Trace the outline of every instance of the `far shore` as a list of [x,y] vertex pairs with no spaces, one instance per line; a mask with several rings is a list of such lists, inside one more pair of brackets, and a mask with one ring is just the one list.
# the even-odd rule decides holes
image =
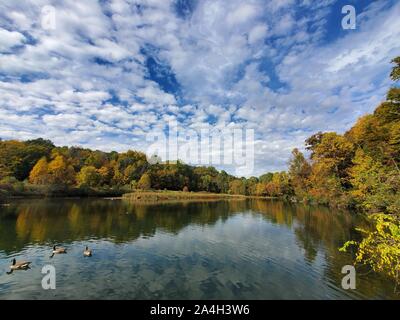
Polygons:
[[122,195],[123,199],[135,202],[166,202],[173,201],[207,201],[230,200],[260,199],[274,199],[271,197],[251,196],[231,194],[202,192],[188,192],[182,191],[160,190],[136,191]]
[[231,194],[202,192],[190,192],[166,190],[136,190],[128,193],[122,193],[118,195],[91,194],[87,195],[83,195],[55,194],[51,195],[35,194],[8,195],[0,198],[0,204],[7,204],[12,200],[35,199],[81,199],[90,198],[95,199],[95,198],[111,200],[125,200],[135,202],[153,202],[188,201],[209,201],[232,200],[259,199],[279,199],[275,197],[251,196],[235,194]]

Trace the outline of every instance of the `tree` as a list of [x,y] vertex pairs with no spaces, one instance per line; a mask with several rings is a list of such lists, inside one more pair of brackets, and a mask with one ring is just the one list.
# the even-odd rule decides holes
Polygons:
[[236,179],[232,181],[231,181],[229,185],[229,192],[230,194],[245,195],[246,191],[246,187],[245,182],[241,179]]
[[391,127],[389,142],[391,154],[398,164],[399,162],[400,164],[400,122],[399,122],[395,124]]
[[60,155],[56,155],[54,159],[48,164],[48,171],[50,174],[50,178],[51,184],[63,186],[72,186],[75,182],[75,172],[72,166],[66,162],[64,156]]
[[266,184],[264,183],[260,183],[260,182],[256,184],[255,193],[255,195],[260,196],[266,196]]
[[112,184],[118,186],[120,186],[124,184],[124,176],[119,170],[117,166],[114,166],[113,171],[114,174],[112,180]]
[[305,158],[303,154],[296,148],[292,152],[292,157],[289,162],[289,176],[291,185],[293,188],[296,195],[301,198],[304,198],[308,191],[309,177],[311,173],[311,166]]
[[391,102],[392,103],[399,104],[400,102],[400,88],[392,88],[388,91],[387,96],[387,100]]
[[83,186],[94,187],[98,186],[101,180],[101,176],[98,172],[96,168],[93,166],[84,166],[77,175],[77,181],[79,186]]
[[389,212],[396,213],[399,208],[398,208],[396,203],[400,200],[400,173],[395,169],[385,166],[380,162],[367,154],[362,149],[358,149],[353,161],[354,165],[349,171],[351,179],[351,183],[353,187],[351,191],[352,196],[356,199],[359,204],[361,209],[371,212]]
[[316,146],[320,144],[322,140],[324,134],[321,132],[319,132],[306,139],[305,144],[306,142],[306,149],[312,151],[311,156],[312,159],[314,155],[314,150],[316,147]]
[[29,181],[34,184],[40,185],[44,185],[49,184],[49,176],[47,159],[43,156],[36,164],[32,169],[29,176]]
[[282,171],[283,172],[277,172],[273,174],[273,177],[271,182],[270,183],[274,194],[272,195],[276,196],[280,196],[289,195],[291,194],[291,188],[288,175],[286,172]]
[[103,152],[99,151],[95,150],[97,151],[90,151],[89,156],[86,158],[85,163],[86,166],[92,166],[96,168],[97,169],[101,168],[106,161],[107,163],[107,155]]
[[118,154],[115,164],[115,171],[116,175],[115,179],[118,183],[123,185],[128,184],[133,180],[138,180],[146,170],[148,166],[147,158],[145,154],[141,152],[129,150],[124,153]]
[[229,185],[230,177],[223,169],[217,176],[216,179],[216,183],[218,190],[218,192],[224,193],[228,193],[229,189]]
[[246,195],[256,195],[256,191],[258,182],[259,182],[258,178],[254,177],[249,177],[251,178],[246,179]]
[[343,202],[342,195],[344,195],[345,191],[341,183],[340,179],[332,170],[332,166],[331,162],[325,162],[321,161],[319,162],[313,163],[309,180],[309,185],[310,187],[308,193],[311,199],[316,202],[322,204],[329,204],[335,206],[346,206],[348,203]]
[[0,141],[0,178],[7,176],[12,176],[21,181],[27,179],[31,170],[38,160],[44,156],[48,156],[48,148],[40,144],[36,144],[32,141],[28,142],[23,142],[14,140]]
[[[348,189],[350,186],[348,182],[348,169],[352,164],[352,159],[354,155],[354,144],[345,137],[334,132],[327,132],[329,133],[318,134],[318,138],[309,139],[307,140],[308,146],[307,148],[312,152],[311,156],[312,162],[312,174],[314,174],[313,181],[318,185],[323,185],[325,179],[336,186],[336,182],[340,182],[338,186],[344,189]],[[323,174],[320,176],[317,174]]]
[[138,183],[137,187],[142,190],[147,190],[151,189],[151,179],[149,174],[148,173],[144,173],[141,177]]
[[110,185],[114,174],[112,166],[109,164],[104,164],[99,170],[98,168],[98,173],[100,176],[100,180],[99,184],[103,186],[106,185]]
[[390,76],[393,81],[396,81],[400,79],[400,56],[397,57],[392,60],[392,61],[395,65],[393,68],[391,73]]
[[[368,217],[373,227],[366,230],[357,228],[363,235],[362,241],[347,241],[341,249],[345,251],[351,245],[355,245],[357,250],[356,255],[356,262],[368,265],[376,272],[382,273],[394,279],[399,286],[400,282],[400,176],[398,152],[399,134],[399,125],[400,117],[398,99],[398,88],[391,88],[387,96],[387,101],[378,106],[372,115],[368,117],[370,121],[375,121],[371,136],[361,138],[353,161],[354,165],[349,171],[353,188],[351,192],[364,210],[376,212]],[[400,56],[392,60],[395,65],[390,75],[393,81],[400,80]],[[350,137],[362,136],[362,129],[356,136],[351,132]],[[357,122],[356,128],[360,126]]]
[[259,177],[259,181],[262,183],[266,183],[271,182],[273,177],[273,173],[269,172],[264,174]]

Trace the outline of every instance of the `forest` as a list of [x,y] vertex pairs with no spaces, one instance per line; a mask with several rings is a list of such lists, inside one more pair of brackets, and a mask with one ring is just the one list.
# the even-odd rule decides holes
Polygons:
[[[326,204],[334,207],[351,208],[368,213],[376,228],[371,231],[359,230],[365,234],[364,240],[360,243],[349,242],[341,249],[345,250],[354,245],[358,247],[357,262],[368,262],[375,270],[384,272],[399,280],[400,266],[400,88],[393,86],[387,93],[386,100],[379,105],[372,114],[363,115],[344,135],[333,132],[319,132],[308,138],[305,142],[307,157],[298,149],[294,149],[286,172],[267,173],[259,177],[241,178],[230,175],[213,167],[199,167],[188,165],[179,161],[150,164],[144,153],[130,150],[122,153],[86,149],[79,147],[57,147],[50,140],[38,139],[25,141],[9,140],[0,142],[0,197],[20,195],[118,195],[136,190],[167,190],[198,191],[270,197],[284,197],[295,202]],[[390,76],[393,81],[400,80],[400,56],[391,61],[394,65]]]

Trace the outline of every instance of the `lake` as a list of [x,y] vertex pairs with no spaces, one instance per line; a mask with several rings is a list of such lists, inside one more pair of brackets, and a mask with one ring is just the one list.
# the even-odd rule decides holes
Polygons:
[[[393,293],[394,283],[362,268],[357,269],[357,290],[345,290],[341,288],[342,266],[353,263],[351,254],[339,252],[338,248],[347,240],[357,238],[356,226],[365,226],[365,220],[359,215],[315,206],[297,205],[271,200],[254,200],[202,202],[189,202],[162,204],[136,204],[120,199],[45,199],[41,200],[15,200],[7,206],[0,206],[0,299],[400,299]],[[56,290],[44,290],[41,286],[43,265],[54,265],[56,272]],[[9,266],[13,258],[32,261],[31,269],[16,271],[8,276]],[[50,257],[53,244],[67,248],[67,254]],[[93,250],[93,257],[82,256],[86,244]]]

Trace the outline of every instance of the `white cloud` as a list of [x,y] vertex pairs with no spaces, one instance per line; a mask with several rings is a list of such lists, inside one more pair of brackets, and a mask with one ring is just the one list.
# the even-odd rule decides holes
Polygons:
[[268,31],[268,27],[265,25],[259,24],[261,25],[256,25],[249,33],[248,40],[250,44],[254,44],[258,41],[264,39],[266,36]]
[[228,13],[226,20],[229,25],[235,25],[247,22],[255,17],[260,14],[259,8],[258,8],[254,5],[253,5],[246,3],[242,3],[244,4],[239,4],[235,9]]
[[21,45],[25,39],[24,35],[18,32],[14,31],[10,31],[0,28],[0,52],[9,52],[11,48],[15,47],[13,46]]

